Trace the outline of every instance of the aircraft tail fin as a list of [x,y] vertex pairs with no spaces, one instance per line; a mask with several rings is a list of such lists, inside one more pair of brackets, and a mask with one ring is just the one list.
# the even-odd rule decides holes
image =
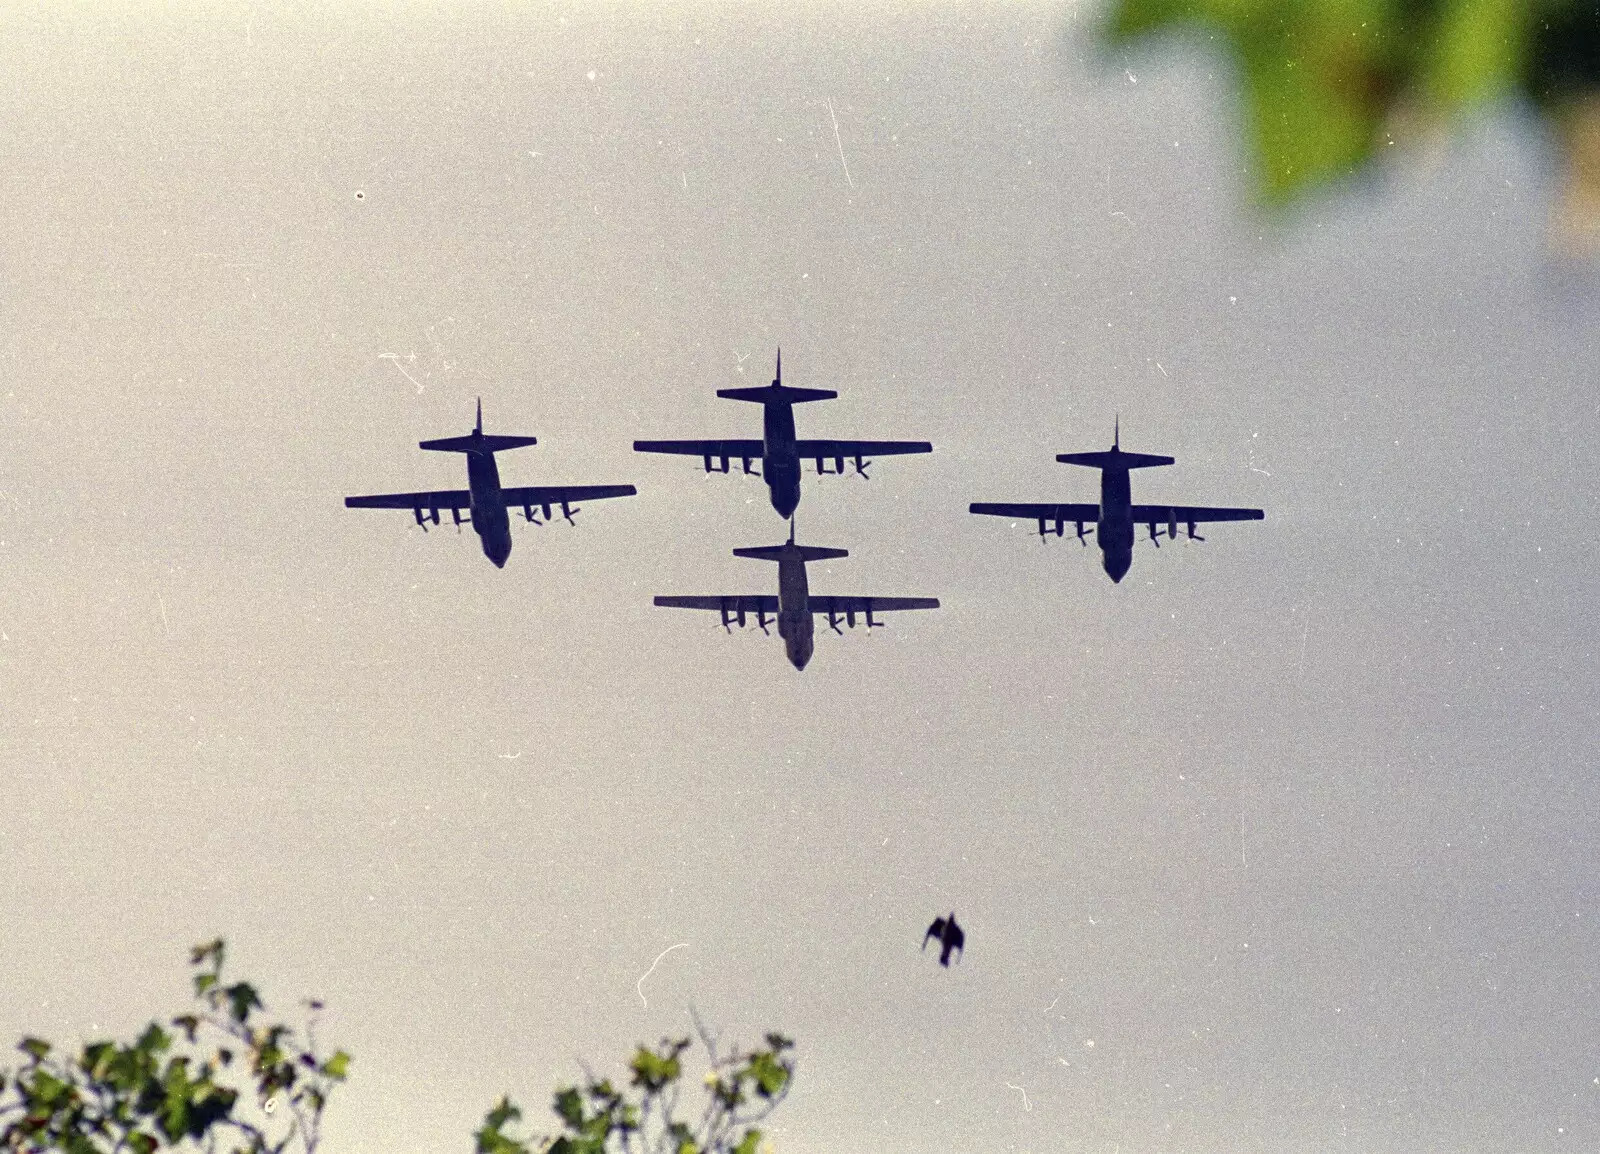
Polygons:
[[791,542],[781,545],[733,549],[734,556],[775,561],[798,560],[805,562],[844,557],[848,556],[848,550],[821,547],[796,545]]
[[485,435],[482,430],[482,405],[479,397],[477,405],[476,423],[473,432],[464,436],[436,439],[420,442],[419,447],[425,450],[470,453],[492,453],[537,444],[537,437],[509,435]]

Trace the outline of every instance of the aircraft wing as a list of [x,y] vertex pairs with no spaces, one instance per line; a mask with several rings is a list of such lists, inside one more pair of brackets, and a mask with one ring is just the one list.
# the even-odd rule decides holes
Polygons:
[[657,596],[653,599],[655,606],[716,611],[720,613],[722,626],[730,631],[735,622],[742,628],[746,625],[746,614],[755,614],[760,628],[765,632],[770,618],[776,619],[779,611],[779,599],[772,595],[721,595],[717,596]]
[[1099,508],[1098,504],[1076,503],[1044,504],[1019,503],[971,503],[969,511],[974,514],[983,514],[1047,522],[1098,522]]
[[653,603],[657,606],[720,611],[726,613],[764,613],[776,615],[779,609],[778,597],[771,595],[721,595],[717,596],[656,596]]
[[932,451],[932,444],[927,442],[892,441],[820,440],[797,440],[796,445],[797,456],[803,459],[838,459],[927,453]]
[[418,512],[422,510],[463,510],[470,507],[470,493],[466,490],[450,490],[346,497],[345,503],[348,508],[381,508],[406,509]]
[[761,440],[741,439],[721,440],[665,440],[659,441],[635,440],[634,451],[697,456],[709,459],[716,458],[757,459],[763,456],[764,444]]
[[540,507],[547,522],[553,517],[552,507],[559,504],[563,518],[574,525],[573,514],[580,510],[571,502],[636,495],[636,488],[631,485],[607,485],[603,486],[550,486],[508,487],[500,490],[507,509],[521,508],[527,521],[534,522],[533,508]]
[[1216,522],[1264,519],[1264,513],[1261,509],[1214,507],[1200,507],[1157,505],[1132,505],[1132,520],[1136,524],[1164,524]]
[[831,614],[858,613],[940,608],[936,598],[840,596],[811,595],[808,599],[812,613]]
[[507,507],[512,508],[523,506],[546,506],[584,500],[594,500],[636,495],[636,488],[632,485],[603,485],[599,486],[550,486],[508,487],[501,490]]
[[862,615],[869,629],[884,624],[875,620],[873,615],[879,612],[939,608],[939,601],[933,598],[842,596],[812,595],[808,599],[811,613],[826,615],[829,625],[837,632],[841,632],[838,622],[842,617],[851,628],[855,627],[857,614]]

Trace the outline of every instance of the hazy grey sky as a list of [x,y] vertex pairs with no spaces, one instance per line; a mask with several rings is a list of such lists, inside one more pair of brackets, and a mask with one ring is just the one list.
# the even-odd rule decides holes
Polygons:
[[[777,1151],[1555,1151],[1600,1145],[1595,903],[1595,281],[1551,271],[1543,237],[1552,179],[1531,126],[1508,111],[1470,129],[1450,152],[1266,225],[1251,217],[1221,62],[1174,46],[1124,60],[1097,59],[1070,5],[908,6],[411,6],[402,11],[42,6],[1,15],[0,314],[0,1037],[124,1035],[187,1000],[184,948],[218,933],[275,1004],[326,997],[325,1040],[356,1055],[327,1122],[329,1152],[464,1151],[485,1108],[508,1090],[543,1127],[551,1088],[687,1025],[691,1003],[731,1041],[778,1028],[799,1040],[800,1078],[772,1126]],[[929,438],[933,456],[880,461],[872,480],[806,479],[799,537],[852,552],[812,572],[818,592],[937,595],[945,608],[819,643],[802,675],[772,639],[650,606],[653,593],[769,592],[775,568],[729,552],[783,538],[760,483],[630,451],[633,437],[757,436],[759,409],[715,399],[716,388],[765,383],[780,342],[788,384],[839,389],[840,399],[799,409],[801,435]],[[1145,500],[1264,506],[1268,519],[1137,556],[1117,587],[1089,551],[964,511],[971,500],[1095,500],[1096,474],[1054,464],[1055,452],[1104,448],[1120,411],[1125,447],[1179,459],[1134,479]],[[466,432],[480,394],[489,430],[541,438],[500,462],[507,484],[635,482],[640,496],[585,508],[578,527],[521,528],[504,572],[463,536],[341,506],[345,494],[463,485],[460,460],[416,451],[417,440]],[[916,949],[929,920],[954,909],[970,948],[948,972]]]

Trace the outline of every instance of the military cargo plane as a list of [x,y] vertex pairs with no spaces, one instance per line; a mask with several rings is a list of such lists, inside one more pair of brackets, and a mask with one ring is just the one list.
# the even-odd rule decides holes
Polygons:
[[734,556],[775,561],[779,564],[779,595],[655,596],[655,606],[718,611],[728,632],[735,621],[743,629],[749,614],[754,614],[763,633],[768,632],[768,621],[775,619],[789,659],[797,670],[804,670],[814,651],[814,614],[824,615],[835,632],[842,634],[841,619],[854,629],[859,614],[869,629],[883,624],[873,616],[879,612],[939,608],[937,598],[838,596],[818,596],[809,593],[806,564],[811,561],[849,556],[847,550],[795,545],[792,525],[789,542],[783,545],[735,549]]
[[[578,509],[571,502],[636,495],[633,485],[501,487],[494,453],[538,443],[534,437],[484,434],[482,424],[482,404],[478,400],[476,427],[467,435],[419,442],[423,450],[464,453],[467,459],[469,489],[346,497],[345,505],[352,508],[412,509],[417,523],[426,531],[429,520],[440,525],[440,510],[449,509],[457,526],[463,524],[462,510],[468,510],[468,519],[481,540],[483,551],[497,567],[503,567],[512,548],[508,508],[521,508],[529,524],[542,524],[553,519],[553,507],[559,504],[563,517],[571,524]],[[535,509],[542,511],[543,520],[535,516]]]
[[852,457],[857,474],[866,479],[868,457],[932,452],[931,443],[901,441],[797,440],[793,411],[794,404],[836,398],[837,391],[786,386],[781,383],[781,353],[779,349],[776,376],[770,386],[717,390],[718,397],[759,403],[764,406],[764,436],[762,440],[635,440],[635,451],[703,457],[705,472],[729,473],[731,460],[740,459],[744,473],[756,475],[751,462],[761,460],[761,475],[768,484],[772,505],[784,519],[793,514],[800,500],[801,462],[813,459],[818,474],[843,474],[845,460]]
[[1169,540],[1177,537],[1179,523],[1186,525],[1188,538],[1203,541],[1194,531],[1198,523],[1264,519],[1261,509],[1131,504],[1129,470],[1174,464],[1172,457],[1120,451],[1119,421],[1114,432],[1114,444],[1109,451],[1059,454],[1056,461],[1101,469],[1101,504],[1074,504],[972,503],[970,513],[1037,520],[1041,539],[1052,531],[1061,538],[1066,522],[1074,522],[1080,543],[1087,544],[1084,525],[1094,523],[1105,571],[1118,584],[1131,566],[1136,523],[1148,526],[1150,540],[1158,547],[1163,531]]

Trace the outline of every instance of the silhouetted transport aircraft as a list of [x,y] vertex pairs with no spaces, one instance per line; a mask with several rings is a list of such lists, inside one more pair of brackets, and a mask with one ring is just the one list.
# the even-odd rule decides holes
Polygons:
[[1220,508],[1173,505],[1132,505],[1129,472],[1134,469],[1174,464],[1172,457],[1120,451],[1120,431],[1118,423],[1110,451],[1059,454],[1056,461],[1101,469],[1101,504],[1075,504],[972,503],[970,513],[1037,520],[1041,539],[1051,531],[1061,538],[1066,522],[1075,522],[1079,541],[1086,545],[1084,525],[1095,523],[1097,542],[1103,554],[1103,567],[1114,582],[1119,582],[1131,566],[1136,523],[1148,526],[1151,540],[1158,548],[1163,529],[1168,539],[1176,539],[1178,524],[1186,524],[1188,538],[1203,541],[1194,531],[1198,523],[1264,519],[1262,509]]
[[[633,485],[501,487],[495,456],[496,452],[537,444],[532,436],[490,435],[483,433],[481,399],[478,401],[476,428],[468,435],[419,442],[423,450],[464,453],[467,459],[469,489],[347,497],[344,504],[351,508],[412,509],[417,523],[426,531],[428,520],[440,525],[440,510],[449,510],[457,527],[463,523],[462,510],[468,510],[468,519],[481,540],[483,551],[497,567],[503,567],[512,548],[508,509],[521,508],[527,522],[538,525],[553,519],[553,507],[559,505],[563,517],[571,524],[578,509],[571,502],[636,495]],[[542,512],[543,520],[535,516],[535,508]]]
[[953,911],[948,918],[936,918],[926,933],[922,947],[924,951],[929,940],[939,941],[942,947],[940,959],[941,966],[949,967],[952,950],[964,951],[964,934],[957,924]]
[[818,474],[843,474],[845,460],[852,457],[857,474],[866,479],[868,457],[932,452],[931,443],[902,441],[800,440],[796,438],[793,404],[836,398],[837,391],[784,386],[781,382],[781,353],[779,349],[776,376],[769,386],[717,390],[718,397],[761,403],[764,407],[764,436],[762,440],[635,440],[635,451],[686,455],[703,457],[705,472],[730,473],[730,460],[740,459],[745,474],[754,474],[752,462],[759,459],[774,508],[785,518],[791,517],[800,500],[801,461],[814,460]]
[[814,614],[825,615],[834,632],[842,634],[841,619],[854,629],[859,614],[869,629],[883,624],[873,616],[879,612],[939,608],[937,598],[838,596],[810,595],[805,565],[810,561],[849,556],[847,550],[795,545],[791,526],[790,541],[784,545],[735,549],[734,556],[776,561],[779,565],[779,595],[655,596],[655,606],[718,611],[724,628],[730,632],[735,621],[743,629],[749,614],[755,614],[760,628],[767,633],[769,619],[775,619],[789,659],[796,669],[804,670],[812,655],[814,647]]

